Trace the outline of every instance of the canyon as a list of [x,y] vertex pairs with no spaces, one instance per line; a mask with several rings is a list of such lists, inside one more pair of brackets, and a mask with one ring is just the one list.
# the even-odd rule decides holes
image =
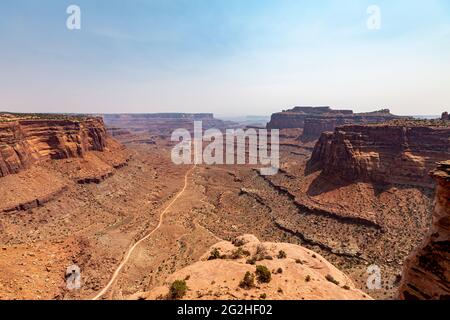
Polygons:
[[[300,138],[304,128],[280,129],[280,170],[275,176],[263,176],[256,165],[177,165],[172,162],[172,130],[180,128],[192,129],[194,119],[203,121],[203,127],[235,128],[241,125],[203,114],[107,115],[103,117],[7,114],[3,117],[0,148],[3,162],[0,191],[3,196],[0,213],[0,299],[154,299],[166,296],[170,286],[175,280],[185,280],[189,288],[186,299],[394,299],[407,279],[417,279],[419,273],[402,276],[403,269],[416,263],[404,261],[422,244],[432,222],[434,182],[427,172],[435,168],[434,162],[449,160],[449,123],[444,120],[415,120],[395,119],[383,124],[343,125],[321,134],[320,138],[306,143]],[[242,290],[239,285],[247,272],[256,274],[255,267],[262,264],[272,272],[273,282]],[[80,267],[82,279],[81,289],[67,289],[65,275],[68,266]],[[367,288],[367,269],[376,264],[382,271],[382,288],[372,289]],[[254,264],[248,263],[261,245],[265,247],[266,255]],[[219,249],[223,258],[207,260],[214,249]],[[449,232],[441,221],[438,240]],[[319,121],[317,133],[328,128]],[[430,281],[425,286],[431,287],[442,281]]]

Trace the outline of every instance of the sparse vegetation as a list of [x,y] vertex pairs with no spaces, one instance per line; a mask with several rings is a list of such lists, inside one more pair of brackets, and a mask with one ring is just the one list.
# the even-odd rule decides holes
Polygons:
[[246,272],[246,273],[242,281],[240,282],[239,287],[240,287],[247,290],[253,288],[255,285],[254,281],[255,279],[255,275],[250,272]]
[[283,273],[283,269],[282,268],[278,268],[277,270],[277,274],[282,274]]
[[260,299],[263,300],[265,300],[267,298],[267,294],[264,293],[260,295]]
[[186,282],[187,281],[181,280],[175,280],[170,287],[169,294],[168,298],[173,300],[177,300],[182,299],[185,295],[188,289]]
[[348,290],[350,290],[350,287],[348,285],[344,285],[343,288],[343,289]]
[[287,255],[285,251],[281,250],[280,250],[277,257],[279,259],[283,259],[287,258]]
[[256,258],[255,256],[250,258],[246,261],[247,264],[254,265],[256,264]]
[[311,280],[311,276],[309,275],[308,275],[305,277],[305,281],[308,282],[312,281]]
[[339,285],[339,282],[335,279],[334,278],[332,275],[328,274],[325,278],[326,278],[326,280],[330,282],[336,284],[334,285]]
[[303,264],[303,263],[301,259],[297,259],[294,261],[298,264]]
[[257,278],[260,283],[269,283],[271,280],[271,273],[267,267],[265,266],[260,265],[256,266],[256,274]]
[[231,259],[235,260],[240,259],[244,256],[250,256],[250,252],[246,250],[243,250],[242,247],[239,247],[239,248],[233,251],[230,257]]

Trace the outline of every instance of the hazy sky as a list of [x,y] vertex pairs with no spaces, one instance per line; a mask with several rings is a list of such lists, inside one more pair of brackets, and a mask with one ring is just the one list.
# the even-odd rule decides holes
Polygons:
[[[440,114],[445,108],[450,109],[450,0],[389,0],[383,1],[325,0],[101,0],[0,0],[0,110],[36,112],[213,112],[217,114],[236,115],[248,114],[265,115],[296,105],[326,105],[363,111],[389,107],[396,114]],[[81,8],[81,30],[67,30],[67,6],[75,4]],[[367,29],[367,7],[374,4],[381,8],[381,30]]]

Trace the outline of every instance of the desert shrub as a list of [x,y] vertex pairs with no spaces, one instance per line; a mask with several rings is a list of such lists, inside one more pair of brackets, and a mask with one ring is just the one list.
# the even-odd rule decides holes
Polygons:
[[280,250],[277,257],[279,259],[283,259],[287,258],[287,255],[285,251],[281,250]]
[[183,298],[184,297],[186,293],[188,288],[187,287],[186,281],[182,280],[177,280],[172,283],[172,284],[169,291],[169,298],[174,300],[178,300]]
[[334,278],[332,275],[328,274],[325,278],[326,278],[326,280],[330,282],[336,284],[334,285],[339,285],[339,282],[335,279]]
[[308,275],[305,277],[305,281],[308,282],[312,281],[311,280],[311,276],[309,275]]
[[253,257],[249,258],[246,262],[247,264],[254,265],[256,264],[256,257]]
[[279,274],[283,273],[283,269],[282,268],[278,268],[277,271],[278,275]]
[[303,264],[303,263],[301,259],[297,259],[294,261],[298,264]]
[[344,285],[343,288],[343,289],[348,290],[350,290],[350,287],[348,285]]
[[245,243],[245,241],[243,239],[239,238],[235,238],[232,240],[232,244],[237,247],[242,247]]
[[258,265],[256,268],[256,275],[259,282],[264,283],[269,283],[271,280],[271,273],[267,267],[266,266]]
[[265,300],[267,297],[268,296],[264,293],[260,295],[260,299],[263,300]]
[[277,292],[279,293],[283,293],[283,290],[280,288],[278,288]]
[[220,259],[221,257],[220,251],[216,248],[214,248],[211,252],[209,257],[208,260],[213,260]]
[[254,279],[255,281],[255,276],[250,272],[246,272],[246,273],[242,281],[240,282],[239,287],[244,288],[242,289],[247,289],[247,290],[254,287],[255,286]]

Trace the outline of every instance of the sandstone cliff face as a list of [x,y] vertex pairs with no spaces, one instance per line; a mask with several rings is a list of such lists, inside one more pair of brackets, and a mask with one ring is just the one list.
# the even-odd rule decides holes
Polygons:
[[445,160],[450,158],[450,127],[444,127],[396,125],[349,125],[336,128],[335,133],[323,133],[316,145],[308,165],[312,169],[321,169],[324,174],[332,176],[338,176],[349,181],[358,180],[372,182],[406,184],[429,187],[433,187],[433,180],[428,176],[428,172],[434,168],[436,162]]
[[9,121],[0,123],[0,177],[17,173],[24,169],[28,168],[35,162],[47,159],[64,159],[83,156],[87,151],[103,151],[107,144],[107,133],[101,118],[90,118],[79,120],[67,118],[62,120],[52,119],[30,119]]
[[[203,300],[207,299],[226,300],[255,300],[263,298],[271,300],[372,300],[368,295],[357,289],[349,277],[340,271],[320,255],[297,245],[282,243],[261,242],[255,237],[251,235],[246,235],[238,238],[234,243],[223,241],[216,244],[206,253],[200,261],[176,272],[167,279],[165,286],[154,288],[150,292],[138,293],[128,299],[144,299],[148,300],[163,299],[168,296],[168,288],[173,281],[186,279],[188,289],[183,299],[188,300]],[[271,274],[271,279],[265,283],[259,282],[255,275],[256,265],[265,266]],[[247,272],[256,278],[243,286],[241,282]],[[254,265],[247,263],[249,259],[254,259]],[[217,251],[217,256],[211,257],[211,252]],[[280,258],[280,251],[286,254]]]
[[450,299],[450,161],[446,161],[439,164],[437,169],[430,174],[437,182],[435,206],[433,217],[433,224],[429,234],[426,238],[422,246],[412,253],[406,262],[402,282],[400,287],[399,296],[402,299],[439,299],[446,300]]

